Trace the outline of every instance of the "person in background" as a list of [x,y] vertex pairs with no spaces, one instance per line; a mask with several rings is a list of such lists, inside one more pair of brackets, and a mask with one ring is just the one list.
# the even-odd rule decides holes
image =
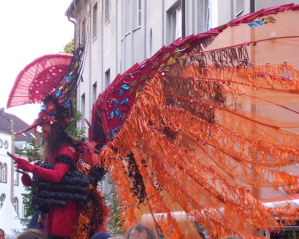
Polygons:
[[99,232],[95,234],[94,234],[92,238],[93,239],[107,239],[112,238],[110,237],[112,236],[107,233],[103,232]]
[[48,239],[47,235],[43,232],[41,230],[35,229],[28,229],[17,236],[17,239]]
[[0,228],[0,239],[5,239],[5,234],[4,230]]
[[126,236],[127,239],[156,239],[156,236],[153,230],[147,226],[140,223],[137,224],[129,229]]

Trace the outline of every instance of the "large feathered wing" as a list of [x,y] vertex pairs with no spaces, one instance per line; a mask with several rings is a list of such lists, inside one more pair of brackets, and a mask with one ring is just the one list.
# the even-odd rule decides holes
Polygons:
[[198,231],[202,229],[212,238],[219,238],[229,235],[234,235],[246,238],[259,238],[264,236],[260,230],[275,231],[298,220],[298,185],[299,127],[299,56],[296,52],[299,46],[299,30],[297,23],[299,6],[290,4],[262,10],[234,20],[222,26],[200,34],[177,40],[168,46],[161,49],[151,58],[134,66],[122,75],[118,75],[104,93],[100,95],[93,109],[93,118],[89,138],[97,143],[97,148],[100,152],[97,161],[106,168],[115,183],[120,205],[120,216],[125,230],[137,221],[150,225],[166,238],[199,238]]

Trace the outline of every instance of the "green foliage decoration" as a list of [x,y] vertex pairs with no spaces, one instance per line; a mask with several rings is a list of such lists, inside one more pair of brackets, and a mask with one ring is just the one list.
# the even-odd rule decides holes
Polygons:
[[112,190],[107,194],[105,196],[105,202],[108,206],[110,209],[110,215],[109,220],[108,233],[111,235],[115,235],[113,236],[119,235],[119,236],[123,235],[122,227],[121,222],[119,215],[119,212],[120,208],[116,201],[116,192],[113,190]]
[[73,54],[73,52],[75,49],[74,43],[74,39],[72,39],[69,43],[64,46],[63,54],[64,53],[69,54]]
[[[40,160],[41,152],[41,144],[37,142],[35,138],[31,138],[31,140],[30,147],[26,147],[22,150],[23,154],[28,160],[29,162],[33,162],[37,160]],[[22,194],[23,198],[23,201],[25,209],[25,217],[29,217],[29,216],[33,215],[34,210],[32,204],[32,188],[27,186],[25,186],[25,189],[26,193]]]

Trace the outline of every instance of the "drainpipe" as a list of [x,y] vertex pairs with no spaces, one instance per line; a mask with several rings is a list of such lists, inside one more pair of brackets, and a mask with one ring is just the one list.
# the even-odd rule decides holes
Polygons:
[[181,4],[182,8],[182,38],[185,38],[186,33],[185,32],[185,0],[182,0],[181,2],[182,6]]
[[255,11],[255,0],[250,0],[250,13],[254,13]]
[[[75,39],[76,33],[76,21],[72,19],[67,15],[67,18],[69,22],[73,23],[74,27],[74,42],[76,38]],[[75,42],[74,43],[75,45]]]
[[[77,24],[76,20],[71,18],[70,15],[72,15],[70,8],[71,10],[73,7],[73,11],[76,12],[76,5],[78,5],[80,1],[81,0],[77,1],[79,0],[72,0],[72,1],[69,6],[65,13],[65,16],[67,16],[68,21],[72,23],[73,23],[74,27],[74,41],[76,40],[76,24]],[[74,44],[76,47],[76,42],[74,42]]]
[[[77,42],[76,35],[77,29],[76,24],[78,23],[74,20],[76,19],[71,19],[71,18],[68,13],[67,11],[65,14],[66,15],[69,22],[73,23],[74,31],[74,37],[73,35],[74,41],[74,48],[76,48]],[[75,92],[74,96],[77,100],[77,90],[75,90]],[[73,0],[71,4],[72,6],[74,3],[74,7],[76,3],[75,4]]]

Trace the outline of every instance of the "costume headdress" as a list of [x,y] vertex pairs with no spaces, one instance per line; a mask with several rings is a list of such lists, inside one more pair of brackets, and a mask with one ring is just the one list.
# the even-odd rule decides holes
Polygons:
[[6,108],[32,103],[43,103],[37,118],[29,127],[22,131],[16,134],[20,134],[46,122],[52,124],[57,123],[66,128],[70,121],[70,119],[73,115],[72,102],[79,77],[81,76],[82,62],[83,47],[78,47],[74,55],[62,54],[55,54],[45,55],[36,59],[25,67],[19,74],[11,91]]

